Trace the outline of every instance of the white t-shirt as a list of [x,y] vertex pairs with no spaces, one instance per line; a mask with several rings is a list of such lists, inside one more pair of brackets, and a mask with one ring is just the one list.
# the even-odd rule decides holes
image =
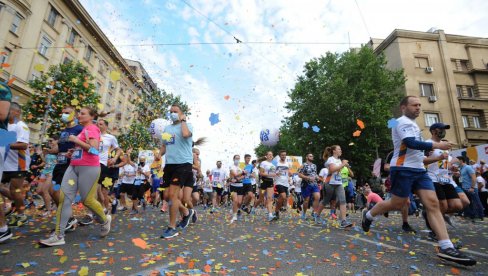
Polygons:
[[110,152],[115,149],[119,148],[118,142],[115,136],[111,135],[112,134],[104,133],[106,134],[102,134],[100,143],[99,150],[100,163],[106,166],[107,166],[109,153]]
[[127,184],[133,184],[136,177],[136,166],[133,166],[129,164],[126,164],[121,168],[122,170],[121,174],[123,174],[122,181],[122,183]]
[[205,192],[212,192],[213,190],[212,184],[209,177],[205,175],[203,179],[204,183],[203,190]]
[[[16,150],[6,147],[5,152],[4,172],[19,171],[25,171],[29,170],[30,164],[30,154],[28,149],[24,150]],[[29,143],[30,130],[26,124],[22,121],[18,121],[17,123],[12,124],[8,124],[8,131],[16,132],[17,138],[16,142]]]
[[[427,166],[427,171],[429,176],[432,180],[434,182],[445,185],[446,184],[450,184],[455,187],[457,186],[449,170],[449,164],[452,160],[452,156],[448,156],[448,160],[442,160],[432,163]],[[436,157],[441,156],[444,151],[439,149],[434,149],[431,156]],[[430,139],[425,142],[434,142]]]
[[488,190],[486,186],[486,180],[480,175],[481,176],[477,176],[477,183],[482,183],[483,185],[481,189],[478,191],[483,192],[487,192]]
[[[323,178],[324,183],[325,181],[327,179],[328,173],[329,171],[327,167],[325,167],[321,169],[319,173],[319,177]],[[329,184],[327,183],[325,183],[325,184]]]
[[[145,172],[146,173],[150,172],[150,168],[149,164],[145,163],[144,166],[141,167],[141,173],[142,171],[140,178],[140,179],[145,180],[146,178]],[[139,165],[138,168],[140,167]]]
[[423,141],[420,130],[418,126],[415,121],[405,116],[403,116],[397,119],[397,125],[392,130],[392,138],[394,146],[394,150],[392,159],[390,165],[392,168],[397,167],[420,169],[424,170],[425,168],[423,163],[424,155],[423,151],[407,148],[403,141],[404,138],[411,137],[418,141]]
[[[333,173],[332,174],[329,183],[331,185],[342,185],[342,177],[340,171],[341,170],[338,170]],[[342,165],[342,161],[339,159],[332,156],[328,158],[325,164],[325,167],[329,168],[329,165],[333,164],[336,166],[340,166]]]
[[275,173],[276,169],[276,168],[272,163],[265,160],[266,161],[262,161],[259,166],[262,170],[263,169],[265,174]]
[[293,184],[295,187],[295,192],[297,193],[301,193],[301,184],[302,180],[298,175],[294,175],[292,178]]
[[285,162],[282,163],[279,159],[277,164],[276,171],[277,175],[275,178],[275,183],[276,185],[280,185],[285,187],[289,187],[289,168],[291,167],[289,163],[285,161]]
[[224,188],[224,184],[227,178],[227,174],[225,170],[222,168],[214,168],[211,173],[212,177],[213,187]]
[[252,172],[252,175],[255,177],[251,177],[251,183],[252,185],[256,185],[257,181],[259,178],[259,169],[256,167],[255,167]]
[[[234,176],[241,176],[242,174],[242,169],[237,166],[233,165],[228,169],[234,173]],[[243,187],[242,180],[238,180],[241,182],[230,182],[230,185],[236,187]]]

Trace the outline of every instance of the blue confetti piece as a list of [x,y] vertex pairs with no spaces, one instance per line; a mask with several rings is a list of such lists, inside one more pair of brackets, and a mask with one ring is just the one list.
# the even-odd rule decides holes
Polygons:
[[17,141],[17,136],[16,132],[11,131],[7,131],[3,129],[0,129],[0,146],[6,146]]
[[312,126],[312,130],[317,133],[321,130],[320,129],[318,126]]
[[265,255],[268,255],[269,254],[268,250],[264,249],[266,250],[264,250],[261,252]]
[[393,128],[397,126],[398,125],[398,121],[394,118],[390,118],[392,119],[388,120],[388,125],[387,123],[388,128]]
[[308,122],[303,122],[303,128],[309,128],[310,126]]
[[410,268],[413,270],[418,271],[418,269],[415,265],[411,265]]
[[219,114],[211,113],[211,116],[210,114],[209,120],[212,126],[220,122],[219,118]]
[[62,186],[57,184],[53,187],[54,191],[59,191],[61,187]]
[[[81,196],[80,195],[76,195],[75,200],[75,202],[80,202],[81,200]],[[81,247],[81,244],[80,245]]]
[[213,260],[208,260],[207,259],[206,264],[211,265],[213,264]]

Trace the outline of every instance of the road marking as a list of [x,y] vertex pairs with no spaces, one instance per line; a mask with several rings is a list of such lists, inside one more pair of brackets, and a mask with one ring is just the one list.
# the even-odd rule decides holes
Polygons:
[[364,238],[359,237],[352,235],[344,234],[340,234],[354,239],[357,239],[368,243],[373,244],[377,246],[379,245],[386,248],[394,250],[404,250],[401,248],[379,242],[374,241]]

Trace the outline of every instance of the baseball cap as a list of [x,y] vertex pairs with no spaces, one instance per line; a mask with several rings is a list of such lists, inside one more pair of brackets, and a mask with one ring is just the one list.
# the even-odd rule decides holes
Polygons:
[[435,129],[450,129],[450,125],[449,125],[442,123],[435,123],[430,126],[430,131],[434,130]]

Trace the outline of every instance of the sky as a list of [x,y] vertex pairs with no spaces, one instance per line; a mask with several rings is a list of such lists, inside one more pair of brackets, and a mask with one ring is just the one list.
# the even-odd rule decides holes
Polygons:
[[[488,0],[461,1],[377,0],[285,0],[105,0],[79,0],[124,58],[140,61],[158,87],[181,97],[190,106],[191,114],[188,121],[192,123],[194,139],[206,137],[208,142],[201,147],[202,170],[213,169],[217,160],[222,160],[225,166],[230,165],[234,154],[254,154],[254,149],[260,142],[259,132],[263,129],[278,129],[288,113],[284,107],[288,99],[288,92],[292,89],[306,62],[329,51],[340,53],[368,42],[370,38],[385,38],[395,29],[426,31],[432,27],[443,29],[446,33],[471,36],[488,37]],[[218,114],[219,122],[212,126],[209,119],[212,113]]]

